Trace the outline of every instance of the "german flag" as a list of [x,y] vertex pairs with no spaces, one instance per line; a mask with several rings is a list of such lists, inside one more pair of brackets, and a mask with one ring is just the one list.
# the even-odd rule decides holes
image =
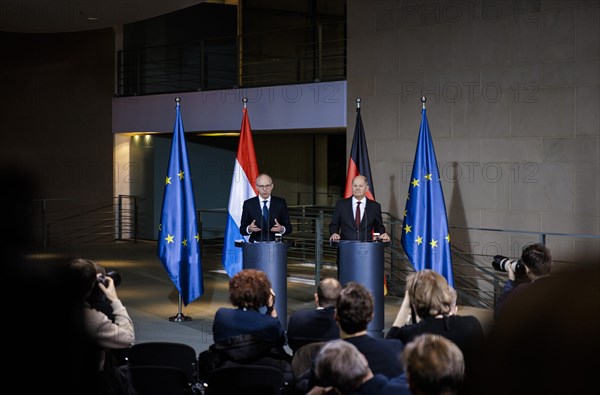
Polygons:
[[[344,199],[353,196],[352,187],[352,182],[355,177],[359,175],[366,177],[369,188],[365,197],[375,201],[375,195],[373,179],[372,178],[368,152],[364,129],[359,105],[355,111],[357,112],[354,133],[348,167],[344,196]],[[387,286],[385,276],[384,277],[384,295],[387,295]]]

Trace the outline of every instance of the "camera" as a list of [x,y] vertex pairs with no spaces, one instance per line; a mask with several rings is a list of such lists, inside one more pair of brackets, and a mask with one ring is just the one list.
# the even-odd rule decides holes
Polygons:
[[108,282],[105,277],[109,277],[112,278],[114,283],[115,287],[119,286],[121,282],[121,276],[118,272],[114,271],[108,271],[105,276],[103,275],[97,277],[97,281],[105,286],[108,286]]
[[524,263],[519,259],[511,259],[507,257],[500,255],[495,255],[493,258],[492,265],[495,270],[507,273],[509,266],[515,274],[515,280],[523,280],[527,278],[527,274],[526,272]]

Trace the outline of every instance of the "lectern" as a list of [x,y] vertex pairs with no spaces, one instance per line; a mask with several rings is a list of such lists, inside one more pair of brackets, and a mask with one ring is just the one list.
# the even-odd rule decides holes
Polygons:
[[368,324],[367,331],[372,337],[383,337],[384,323],[384,316],[385,312],[384,307],[384,247],[389,246],[389,243],[383,242],[366,242],[350,240],[340,240],[338,243],[339,264],[338,273],[339,280],[342,286],[351,281],[357,282],[361,284],[371,291],[374,299],[374,319]]
[[287,243],[279,241],[264,241],[266,242],[241,243],[243,259],[243,269],[254,269],[262,271],[266,273],[271,283],[276,296],[275,307],[277,311],[278,317],[284,329],[287,331]]

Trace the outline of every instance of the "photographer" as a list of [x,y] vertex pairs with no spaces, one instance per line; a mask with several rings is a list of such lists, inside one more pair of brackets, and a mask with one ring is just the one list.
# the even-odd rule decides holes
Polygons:
[[[73,305],[73,316],[75,321],[82,317],[83,322],[73,321],[73,325],[83,325],[90,342],[91,352],[96,354],[97,381],[96,386],[99,394],[123,394],[125,383],[119,381],[120,377],[117,375],[115,361],[110,350],[121,349],[128,349],[135,342],[135,336],[133,323],[126,309],[118,297],[113,278],[107,276],[103,277],[98,271],[96,264],[89,259],[75,258],[69,263],[67,271]],[[91,307],[89,299],[96,287],[102,292],[110,303],[114,317],[114,322],[104,313]]]
[[[506,282],[502,293],[496,302],[495,310],[494,314],[496,319],[500,318],[504,310],[514,303],[519,303],[518,301],[527,290],[543,287],[550,277],[552,266],[552,259],[549,249],[540,243],[536,243],[525,247],[519,261],[513,264],[506,264],[502,267],[508,272],[509,279]],[[526,281],[519,280],[518,276],[514,273],[523,270]]]
[[[463,355],[466,375],[474,368],[474,358],[479,348],[483,346],[485,339],[482,325],[475,316],[457,314],[457,294],[442,275],[430,269],[424,269],[408,275],[406,285],[405,295],[400,309],[393,325],[387,333],[386,338],[400,339],[405,345],[413,341],[419,336],[426,333],[438,335],[450,340],[460,349]],[[464,390],[468,392],[469,381],[465,378],[462,384]]]
[[[108,287],[108,282],[105,277],[110,277],[113,281],[115,287],[119,286],[121,282],[121,277],[119,273],[115,271],[108,271],[100,264],[92,260],[97,272],[97,280],[87,301],[92,309],[98,310],[103,313],[114,323],[116,318],[113,312],[113,305],[99,285],[101,283]],[[111,354],[116,366],[127,365],[127,358],[128,348],[123,349],[111,349],[107,356]]]

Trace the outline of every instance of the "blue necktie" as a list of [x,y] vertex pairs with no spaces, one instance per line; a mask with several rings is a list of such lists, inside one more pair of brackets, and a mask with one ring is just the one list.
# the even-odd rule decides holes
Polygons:
[[263,203],[262,213],[263,219],[263,225],[264,223],[263,229],[265,226],[268,227],[268,215],[269,217],[267,205],[267,200],[264,200]]

